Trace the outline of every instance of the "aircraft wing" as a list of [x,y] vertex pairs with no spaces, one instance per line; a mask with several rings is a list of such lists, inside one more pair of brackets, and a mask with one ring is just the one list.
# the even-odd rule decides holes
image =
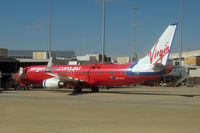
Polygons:
[[54,78],[58,78],[59,79],[63,82],[74,82],[75,83],[84,82],[84,81],[79,79],[68,76],[60,75],[55,73],[49,72],[48,74],[54,77]]
[[55,78],[60,79],[60,81],[65,82],[71,82],[76,83],[85,82],[85,81],[75,78],[68,76],[66,76],[58,74],[52,72],[51,69],[53,64],[52,60],[53,60],[51,56],[50,59],[45,70],[47,73]]

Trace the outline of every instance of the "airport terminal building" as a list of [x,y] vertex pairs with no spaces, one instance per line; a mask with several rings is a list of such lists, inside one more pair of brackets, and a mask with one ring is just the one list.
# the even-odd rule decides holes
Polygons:
[[[24,50],[8,50],[7,52],[7,56],[13,58],[24,58],[31,59],[37,56],[33,56],[36,54],[43,56],[43,57],[40,58],[47,58],[47,55],[46,57],[43,55],[47,54],[46,55],[49,53],[46,51],[40,51]],[[56,57],[63,58],[68,58],[75,57],[75,52],[73,51],[53,51],[51,52],[55,55],[56,53]]]

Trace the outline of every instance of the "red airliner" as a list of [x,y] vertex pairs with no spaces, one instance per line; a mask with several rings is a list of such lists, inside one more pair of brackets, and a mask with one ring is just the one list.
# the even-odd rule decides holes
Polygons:
[[20,68],[19,72],[14,75],[14,77],[19,84],[23,87],[27,87],[33,84],[39,84],[45,88],[62,88],[64,87],[69,88],[73,88],[75,93],[82,91],[82,88],[88,88],[92,89],[92,92],[99,92],[99,86],[107,86],[105,87],[113,86],[117,86],[133,84],[139,83],[145,81],[158,79],[164,74],[168,73],[172,70],[172,66],[166,66],[169,55],[177,24],[170,24],[167,28],[156,43],[151,50],[145,57],[141,59],[128,64],[118,65],[120,64],[105,64],[81,65],[52,65],[52,59],[51,57],[47,65],[48,66],[33,66],[22,68]]

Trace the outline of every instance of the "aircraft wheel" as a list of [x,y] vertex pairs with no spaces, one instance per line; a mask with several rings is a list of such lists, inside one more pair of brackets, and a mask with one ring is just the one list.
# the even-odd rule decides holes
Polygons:
[[82,88],[80,87],[75,87],[74,89],[74,93],[81,93],[82,92]]
[[109,86],[106,87],[108,91],[110,88]]
[[92,87],[92,92],[99,92],[99,88],[95,86],[96,87]]
[[28,86],[27,85],[26,90],[30,90],[30,87]]
[[22,88],[26,91],[29,90],[27,86],[26,86]]

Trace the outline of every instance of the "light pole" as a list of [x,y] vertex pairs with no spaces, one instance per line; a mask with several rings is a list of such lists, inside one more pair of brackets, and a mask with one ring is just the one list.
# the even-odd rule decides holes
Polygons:
[[79,50],[80,54],[80,57],[82,55],[81,48],[82,50],[81,46],[82,48],[82,34],[80,34],[80,52]]
[[104,63],[105,47],[105,0],[103,0],[103,18],[102,31],[102,63]]
[[52,15],[52,10],[51,12],[52,4],[52,0],[49,0],[49,34],[48,45],[48,49],[49,59],[51,56],[51,25],[52,17],[51,19]]
[[131,8],[131,9],[133,12],[133,56],[136,61],[137,57],[137,56],[135,52],[136,41],[135,36],[135,26],[136,28],[135,19],[136,21],[135,17],[135,13],[137,9],[138,8]]
[[183,0],[180,0],[180,12],[179,25],[179,31],[180,29],[179,34],[179,65],[182,66],[182,18],[183,20],[182,16],[183,4]]

